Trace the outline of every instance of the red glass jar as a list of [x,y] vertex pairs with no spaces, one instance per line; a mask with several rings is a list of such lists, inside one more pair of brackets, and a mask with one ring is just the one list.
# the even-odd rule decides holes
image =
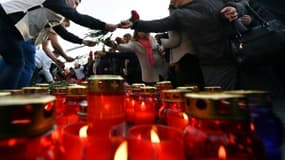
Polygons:
[[104,136],[108,136],[110,130],[112,126],[125,122],[125,116],[124,99],[125,93],[124,84],[124,80],[121,76],[113,75],[96,75],[88,78],[88,92],[87,96],[88,108],[88,114],[87,118],[88,124],[88,134],[92,136],[95,135]]
[[84,101],[86,101],[87,88],[85,86],[77,85],[73,85],[71,86],[67,86],[66,89],[65,103],[64,104],[62,114],[60,115],[56,118],[57,120],[58,127],[60,128],[68,124],[76,122],[79,120],[78,117],[78,113],[80,110],[80,103]]
[[186,90],[170,89],[168,90],[163,90],[161,95],[162,95],[161,103],[161,107],[159,111],[159,118],[162,123],[166,123],[167,125],[167,116],[169,112],[184,112],[185,110],[185,94],[187,93],[191,93]]
[[39,95],[13,95],[11,96],[0,97],[0,129],[1,127],[0,136],[0,155],[1,159],[10,160],[18,159],[31,160],[41,159],[48,160],[57,160],[57,149],[56,144],[57,140],[54,135],[55,121],[55,97],[46,95],[45,96]]
[[[159,110],[161,107],[161,101],[163,94],[162,96],[162,91],[164,90],[173,89],[173,87],[171,83],[171,81],[160,81],[156,83],[155,86],[157,88],[158,96],[158,106],[157,104],[156,109],[157,113],[159,112]],[[158,114],[157,115],[156,115],[157,117],[158,119]]]
[[171,127],[159,125],[137,125],[130,128],[128,132],[127,143],[128,141],[128,159],[131,160],[185,160],[184,152],[184,148],[183,135],[182,131]]
[[[267,159],[281,160],[282,158],[282,144],[284,140],[284,125],[283,125],[281,120],[273,111],[272,105],[271,94],[270,93],[266,91],[256,90],[235,90],[233,91],[227,91],[226,93],[238,95],[245,95],[248,101],[249,107],[250,112],[253,124],[251,125],[255,126],[251,128],[256,131],[263,142],[266,150]],[[271,128],[269,129],[264,129],[266,128]]]
[[195,160],[198,159],[224,159],[253,160],[260,160],[265,159],[264,147],[256,132],[252,131],[250,126],[251,122],[247,103],[244,96],[221,93],[192,93],[190,94],[186,94],[186,112],[190,117],[189,122],[189,126],[186,127],[184,131],[184,137],[187,159]]
[[141,89],[139,93],[137,94],[139,95],[137,100],[135,102],[135,106],[134,110],[135,114],[134,120],[134,124],[154,124],[156,119],[157,111],[156,112],[156,107],[158,104],[158,98],[157,91],[156,87],[146,86],[147,87],[143,87],[139,88]]
[[141,87],[145,87],[145,85],[144,84],[136,83],[134,84],[133,84],[129,87],[126,90],[125,98],[124,100],[125,104],[126,120],[128,123],[132,124],[134,123],[135,113],[135,104],[138,102],[139,98],[139,94],[141,90]]
[[67,91],[67,87],[54,87],[52,90],[52,96],[53,94],[56,98],[56,113],[57,117],[60,117],[63,113],[66,99]]

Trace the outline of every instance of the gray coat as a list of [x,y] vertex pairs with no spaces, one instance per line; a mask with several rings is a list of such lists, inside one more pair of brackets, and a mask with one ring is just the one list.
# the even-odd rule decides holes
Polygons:
[[[228,22],[221,16],[220,11],[224,6],[225,4],[223,0],[193,0],[192,3],[187,4],[178,8],[169,16],[158,20],[144,21],[138,21],[133,24],[133,29],[140,31],[147,32],[163,32],[172,30],[186,33],[193,44],[194,49],[198,56],[201,64],[229,64],[234,62],[232,55],[229,48],[229,42],[227,34],[231,27],[230,23]],[[244,13],[244,8],[242,4],[236,3],[235,2],[235,6],[239,13]]]

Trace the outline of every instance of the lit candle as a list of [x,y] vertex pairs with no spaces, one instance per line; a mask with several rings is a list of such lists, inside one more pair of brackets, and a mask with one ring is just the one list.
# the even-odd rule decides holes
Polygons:
[[169,112],[167,115],[167,122],[168,126],[170,126],[180,129],[184,130],[185,127],[189,124],[188,115],[184,112]]
[[128,152],[129,160],[144,160],[148,159],[148,160],[152,159],[159,160],[184,160],[184,148],[182,136],[182,132],[174,128],[169,127],[165,126],[155,125],[137,125],[129,129],[128,139]]
[[118,148],[115,153],[114,160],[128,160],[127,144],[127,141],[123,141],[125,142],[122,142]]
[[155,121],[156,114],[157,96],[157,90],[155,87],[151,87],[147,86],[145,87],[141,87],[141,92],[139,93],[139,97],[137,101],[136,100],[135,111],[135,116],[134,123],[137,124],[153,124]]
[[222,145],[221,145],[218,150],[218,160],[226,160],[226,151],[224,146]]
[[85,123],[76,122],[63,127],[61,144],[62,144],[61,148],[63,149],[59,155],[59,159],[77,160],[82,158],[83,148],[83,147],[87,142],[87,124]]
[[87,96],[88,106],[88,112],[87,119],[89,128],[88,129],[88,135],[108,136],[110,129],[115,125],[125,122],[125,118],[124,97],[125,94],[124,89],[124,82],[122,76],[108,75],[96,75],[88,78],[88,92]]

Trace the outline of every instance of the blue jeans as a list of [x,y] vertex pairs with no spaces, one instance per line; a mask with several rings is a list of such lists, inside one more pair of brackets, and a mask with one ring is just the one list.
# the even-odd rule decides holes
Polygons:
[[25,42],[21,42],[21,44],[24,54],[23,59],[24,57],[24,67],[21,73],[17,88],[20,88],[25,87],[31,85],[31,81],[35,68],[35,54],[36,50],[34,44],[35,43],[31,40]]
[[3,59],[1,59],[0,66],[0,89],[16,89],[21,73],[23,70],[24,64],[23,51],[20,42],[24,41],[21,38],[20,34],[19,34],[14,26],[9,24],[9,22],[7,19],[6,14],[5,16],[2,9],[0,12],[0,55],[1,53]]

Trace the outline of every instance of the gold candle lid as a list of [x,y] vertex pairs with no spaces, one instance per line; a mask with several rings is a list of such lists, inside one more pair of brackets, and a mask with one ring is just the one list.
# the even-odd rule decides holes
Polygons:
[[179,86],[175,89],[182,90],[186,90],[190,92],[199,92],[199,87],[195,85],[196,86]]
[[152,95],[157,94],[157,88],[156,87],[148,86],[144,86],[146,87],[141,87],[140,90],[139,94],[144,95]]
[[0,97],[5,96],[11,95],[11,92],[0,91]]
[[52,91],[52,94],[57,95],[66,95],[67,93],[67,87],[54,87]]
[[246,101],[244,96],[242,95],[237,95],[221,93],[209,93],[205,92],[201,93],[189,93],[185,95],[186,99],[186,111],[189,115],[202,119],[211,119],[232,120],[240,120],[249,119],[250,115],[249,116],[249,111],[247,105],[247,101]]
[[133,83],[132,85],[131,83],[131,88],[139,88],[147,86],[143,83]]
[[0,97],[0,126],[1,130],[0,135],[0,139],[6,139],[16,137],[36,136],[45,133],[50,130],[55,126],[55,97],[48,95],[12,95],[10,96]]
[[244,95],[246,98],[248,102],[248,106],[251,107],[270,107],[272,106],[272,102],[270,93],[266,91],[260,90],[233,90],[231,91],[225,91],[225,93],[239,95]]
[[46,87],[37,87],[32,86],[28,87],[23,87],[22,89],[24,94],[48,94],[49,92],[48,93],[48,88]]
[[86,86],[78,85],[70,85],[72,86],[67,86],[66,89],[66,95],[69,96],[86,96],[87,91],[87,87]]
[[222,92],[223,91],[222,87],[218,86],[205,86],[204,89],[205,91],[210,92]]
[[172,88],[172,86],[171,81],[158,81],[160,82],[156,82],[155,87],[159,88],[158,89],[166,87],[168,88]]
[[120,92],[124,92],[124,81],[123,77],[122,77],[118,75],[95,75],[88,78],[88,92],[93,93],[109,93]]
[[185,101],[185,94],[188,93],[192,93],[187,90],[174,89],[170,89],[168,90],[163,90],[161,96],[162,94],[161,100],[165,102],[178,102]]
[[48,83],[36,83],[35,86],[38,87],[44,87],[49,88],[50,86],[50,84]]

